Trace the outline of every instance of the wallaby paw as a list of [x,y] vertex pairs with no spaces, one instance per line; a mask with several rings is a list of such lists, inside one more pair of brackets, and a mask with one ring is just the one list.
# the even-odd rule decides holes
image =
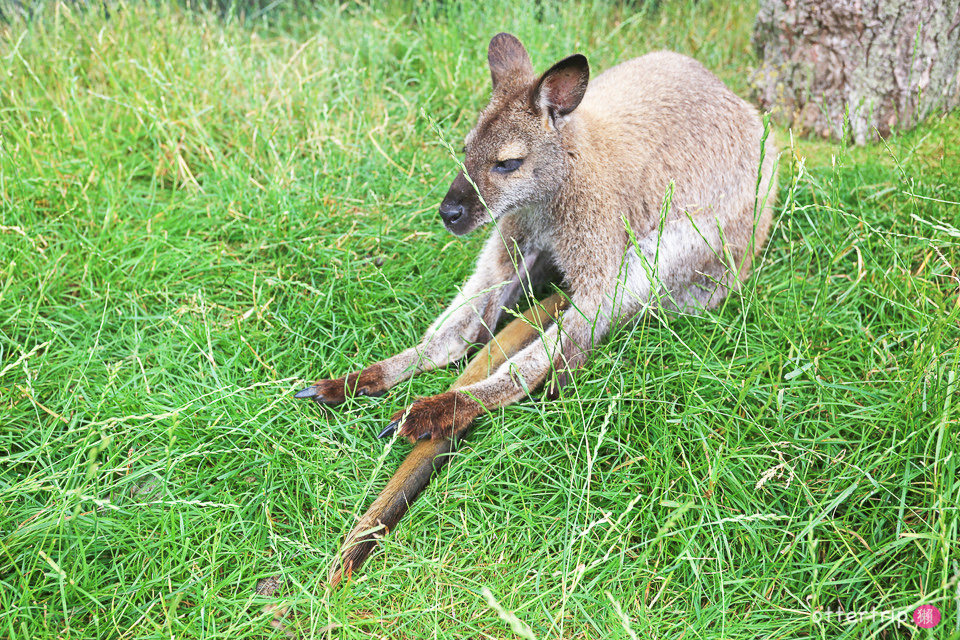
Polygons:
[[320,380],[296,393],[294,397],[300,399],[311,399],[320,404],[331,406],[341,404],[349,397],[359,396],[376,397],[383,395],[386,391],[380,366],[374,365],[358,373],[354,373],[341,378]]
[[461,392],[450,391],[438,395],[418,400],[406,409],[396,413],[379,437],[387,437],[395,431],[401,436],[409,438],[412,443],[422,439],[442,439],[461,434],[482,411],[482,405]]

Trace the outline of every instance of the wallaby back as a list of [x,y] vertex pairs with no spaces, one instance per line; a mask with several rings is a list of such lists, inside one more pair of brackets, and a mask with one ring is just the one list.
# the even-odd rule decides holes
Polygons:
[[[732,92],[697,61],[682,55],[666,51],[653,53],[623,63],[602,74],[591,83],[573,119],[568,144],[576,150],[581,178],[607,190],[598,192],[600,198],[629,208],[631,225],[636,235],[643,235],[659,223],[658,212],[670,181],[675,183],[670,217],[697,216],[718,217],[722,225],[736,221],[735,229],[726,230],[728,242],[742,246],[749,240],[732,230],[752,235],[753,216],[741,220],[743,211],[754,211],[759,176],[764,177],[759,196],[766,196],[775,167],[776,151],[771,138],[766,141],[765,160],[761,167],[762,122],[754,108]],[[760,220],[758,247],[765,239],[769,223],[769,215]]]

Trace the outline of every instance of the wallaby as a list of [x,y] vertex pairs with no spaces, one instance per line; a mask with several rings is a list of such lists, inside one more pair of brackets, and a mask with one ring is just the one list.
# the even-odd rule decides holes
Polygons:
[[674,52],[655,52],[617,65],[590,81],[587,58],[578,54],[565,58],[537,77],[521,41],[503,32],[492,39],[487,53],[492,80],[492,98],[465,141],[463,167],[440,205],[439,214],[448,230],[460,236],[492,220],[496,223],[472,274],[447,310],[430,327],[419,345],[343,378],[318,381],[295,395],[332,406],[352,395],[379,395],[412,375],[457,361],[476,344],[489,341],[504,309],[515,303],[522,291],[536,288],[545,277],[558,276],[570,303],[558,320],[488,377],[461,388],[419,400],[395,415],[380,437],[395,432],[410,438],[445,438],[466,428],[479,414],[514,402],[546,381],[551,371],[557,371],[550,390],[559,388],[613,326],[650,308],[695,312],[715,307],[749,275],[753,258],[766,241],[776,189],[776,150],[756,111],[696,61]]

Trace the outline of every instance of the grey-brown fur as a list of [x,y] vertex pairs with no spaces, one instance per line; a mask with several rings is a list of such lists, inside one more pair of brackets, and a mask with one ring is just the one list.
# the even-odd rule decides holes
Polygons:
[[[362,376],[364,393],[379,393],[414,374],[462,358],[472,343],[488,340],[504,305],[514,302],[524,284],[536,285],[536,274],[557,270],[573,305],[560,320],[488,378],[450,394],[418,401],[396,417],[402,435],[443,437],[455,423],[468,422],[484,410],[510,404],[544,382],[554,367],[564,375],[582,364],[590,347],[606,335],[614,322],[628,319],[652,306],[691,311],[714,307],[749,274],[753,257],[766,241],[776,189],[776,148],[768,138],[761,163],[762,124],[757,112],[694,60],[672,52],[656,52],[623,63],[590,80],[586,58],[577,54],[560,61],[539,78],[534,74],[529,57],[516,37],[501,33],[492,39],[488,56],[493,84],[491,101],[466,139],[464,165],[477,190],[462,173],[455,179],[439,210],[452,233],[463,234],[493,219],[497,222],[479,258],[476,270],[446,312],[434,322],[419,345],[375,365],[377,374]],[[324,401],[323,386],[341,381],[321,381],[300,393]],[[661,219],[661,203],[672,188],[672,205]],[[632,244],[626,222],[637,240]]]

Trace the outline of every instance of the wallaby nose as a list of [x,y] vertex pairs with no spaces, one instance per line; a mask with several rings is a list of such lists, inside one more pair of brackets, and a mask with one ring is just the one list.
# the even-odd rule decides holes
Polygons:
[[445,224],[449,225],[457,222],[462,217],[464,209],[461,203],[452,203],[445,201],[441,203],[439,210],[440,215]]

